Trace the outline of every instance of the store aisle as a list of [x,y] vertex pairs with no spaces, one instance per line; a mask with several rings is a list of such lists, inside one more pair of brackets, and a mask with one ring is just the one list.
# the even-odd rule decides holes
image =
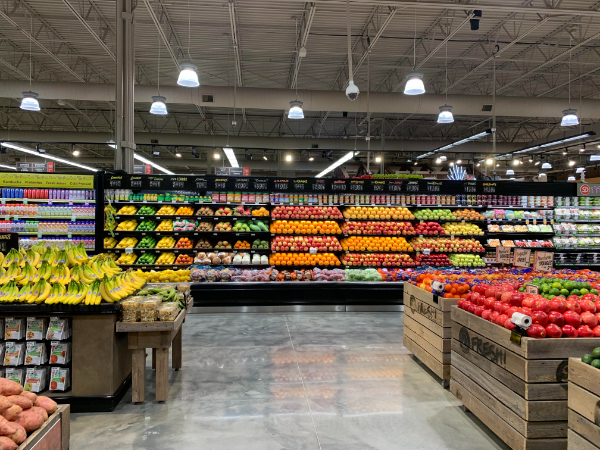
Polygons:
[[478,450],[507,448],[473,417],[459,409],[459,402],[434,379],[402,346],[402,313],[297,313],[293,314],[252,314],[188,315],[184,329],[184,369],[170,372],[169,402],[161,404],[154,401],[154,373],[148,371],[146,404],[132,405],[130,391],[113,413],[77,414],[72,415],[72,450],[164,449],[243,450],[340,450],[444,449]]

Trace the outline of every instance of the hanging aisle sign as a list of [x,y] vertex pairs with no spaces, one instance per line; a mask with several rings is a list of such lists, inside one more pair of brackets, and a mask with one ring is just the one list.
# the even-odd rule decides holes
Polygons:
[[88,175],[49,174],[35,173],[27,173],[5,172],[0,174],[0,185],[4,187],[21,187],[25,186],[33,188],[61,188],[65,189],[69,188],[78,189],[94,189],[94,175]]
[[553,263],[554,253],[550,252],[538,252],[540,251],[534,253],[534,270],[542,272],[548,272],[552,271],[553,267]]
[[521,249],[515,248],[514,251],[513,265],[516,267],[530,267],[530,262],[531,250],[527,249]]

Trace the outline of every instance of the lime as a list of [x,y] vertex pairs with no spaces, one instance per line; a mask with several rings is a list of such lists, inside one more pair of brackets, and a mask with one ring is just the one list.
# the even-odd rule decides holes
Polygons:
[[560,290],[560,294],[563,295],[567,296],[569,295],[569,291],[568,290],[563,288],[563,289]]
[[591,366],[596,368],[599,369],[600,369],[600,359],[595,359],[591,362]]
[[561,283],[555,282],[554,283],[553,282],[551,286],[552,288],[561,289],[562,287]]
[[525,292],[526,288],[525,290],[525,287],[521,287],[517,290],[520,292]]
[[550,290],[551,289],[549,285],[545,284],[542,285],[542,290],[544,293],[548,293]]
[[559,294],[560,294],[560,290],[556,288],[551,288],[548,293],[555,296]]
[[570,293],[570,295],[580,295],[580,293],[579,289],[572,289]]
[[589,354],[585,354],[581,359],[583,363],[587,364],[591,364],[591,363],[594,359],[592,355]]
[[592,352],[592,355],[593,359],[600,359],[600,347],[597,347],[599,348],[595,348]]
[[590,292],[591,294],[598,295],[599,293],[600,292],[596,289],[591,289]]
[[582,282],[582,287],[589,290],[592,287],[590,283],[588,283],[584,282],[583,284]]
[[585,288],[582,288],[580,291],[581,295],[585,295],[589,293],[589,290]]

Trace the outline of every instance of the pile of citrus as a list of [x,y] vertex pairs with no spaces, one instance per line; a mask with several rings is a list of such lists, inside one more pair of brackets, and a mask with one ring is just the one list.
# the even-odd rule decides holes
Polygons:
[[353,207],[346,208],[343,213],[344,217],[348,219],[379,219],[408,220],[415,219],[415,217],[406,207],[380,207],[376,206],[372,207],[362,206],[351,206]]
[[344,251],[388,251],[411,252],[413,249],[404,237],[376,237],[356,236],[352,236],[348,238],[342,239],[341,244]]
[[270,255],[269,264],[277,266],[337,266],[341,265],[340,260],[332,253],[319,253],[315,254],[305,253],[278,253]]
[[271,224],[270,229],[271,233],[284,234],[341,234],[341,230],[337,222],[333,221],[310,221],[302,220],[298,221],[276,220]]

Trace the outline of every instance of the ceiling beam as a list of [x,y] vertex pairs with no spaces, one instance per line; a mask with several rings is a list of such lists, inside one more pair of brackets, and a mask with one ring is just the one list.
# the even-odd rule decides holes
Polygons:
[[297,85],[298,75],[302,59],[299,55],[299,49],[306,46],[312,24],[316,10],[316,4],[309,2],[305,5],[305,10],[303,14],[303,27],[300,32],[300,36],[296,36],[296,43],[297,47],[294,56],[288,83],[288,88],[295,88]]
[[102,39],[101,37],[97,35],[93,29],[87,22],[69,2],[68,0],[62,0],[65,5],[88,31],[109,55],[112,59],[116,61],[116,58],[114,54],[111,50]]
[[243,86],[243,80],[242,61],[240,49],[240,44],[238,24],[236,8],[235,4],[235,0],[229,0],[228,7],[230,22],[232,43],[234,52],[236,72],[236,81],[239,86]]

